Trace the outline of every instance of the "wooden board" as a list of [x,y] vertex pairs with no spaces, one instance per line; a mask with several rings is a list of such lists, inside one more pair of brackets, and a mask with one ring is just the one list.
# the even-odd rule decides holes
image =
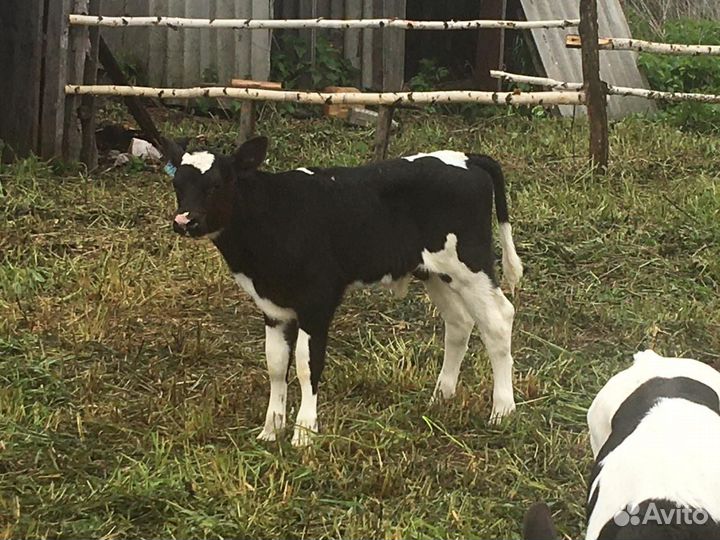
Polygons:
[[[168,29],[164,28],[148,28],[148,65],[147,69],[148,75],[148,82],[152,85],[163,85],[167,78]],[[150,0],[149,5],[149,11],[148,15],[155,16],[163,16],[169,13],[169,0]]]
[[[166,70],[166,82],[167,86],[176,87],[182,87],[184,84],[184,49],[183,44],[184,34],[182,30],[168,28],[167,33]],[[169,0],[169,11],[170,15],[180,17],[185,16],[185,0]]]
[[[270,69],[271,30],[253,30],[251,33],[251,46],[250,50],[251,58],[251,66],[250,75],[252,79],[259,80],[265,80],[269,79]],[[252,0],[252,17],[256,19],[268,19],[272,17],[272,13],[269,0]]]
[[64,87],[67,82],[67,56],[69,29],[67,22],[67,16],[70,12],[71,0],[58,0],[48,3],[48,10],[46,14],[47,28],[45,39],[42,105],[42,111],[40,131],[40,155],[45,159],[60,157],[62,153],[62,144],[64,129],[65,107],[65,96]]
[[[237,34],[233,31],[217,31],[215,41],[217,49],[216,57],[218,77],[220,84],[226,84],[235,74],[235,47],[237,39]],[[216,7],[216,17],[221,18],[229,18],[235,16],[235,4],[234,0],[218,0]]]
[[[190,86],[202,81],[201,48],[202,29],[185,28],[180,30],[184,35],[184,39],[183,46],[184,50],[183,59],[184,72],[183,77],[185,86]],[[185,8],[187,17],[194,18],[207,18],[209,13],[209,5],[205,2],[187,2]]]
[[[79,111],[81,100],[79,96],[66,96],[65,107],[64,132],[62,153],[64,161],[76,161],[80,159],[80,155],[82,143],[82,131],[79,116]],[[70,84],[77,84],[83,81],[85,58],[88,52],[89,40],[88,27],[70,27],[68,46],[67,79]],[[72,8],[74,13],[87,13],[89,6],[89,0],[74,0]]]
[[[251,58],[250,58],[252,43],[252,31],[248,30],[240,30],[234,34],[237,39],[235,53],[235,67],[234,76],[243,78],[252,77],[251,72]],[[237,18],[250,18],[252,15],[252,5],[248,0],[236,3],[235,10]]]
[[8,111],[11,137],[7,140],[18,156],[24,156],[37,151],[38,145],[40,110],[42,47],[44,4],[43,0],[24,0],[15,3],[14,13],[15,25],[14,46],[12,63],[13,69],[11,91],[12,96]]
[[[476,57],[474,71],[475,86],[480,90],[497,91],[501,89],[502,80],[490,77],[490,70],[502,69],[504,62],[504,44],[505,30],[499,29],[485,29],[477,31],[477,38]],[[478,19],[492,19],[501,20],[506,18],[507,0],[488,0],[481,3]]]

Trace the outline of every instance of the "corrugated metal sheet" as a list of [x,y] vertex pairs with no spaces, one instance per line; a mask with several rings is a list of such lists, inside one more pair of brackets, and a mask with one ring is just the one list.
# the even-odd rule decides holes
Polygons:
[[[271,34],[269,30],[258,30],[174,29],[141,27],[137,28],[103,28],[103,35],[115,54],[124,61],[136,62],[147,72],[149,85],[179,87],[196,85],[216,79],[223,84],[233,78],[251,78],[257,80],[268,80],[270,69]],[[155,16],[159,15],[202,18],[272,18],[272,0],[113,0],[103,2],[103,13],[107,15]]]
[[[537,48],[548,77],[569,82],[582,82],[581,51],[576,49],[566,49],[564,36],[576,30],[558,29],[538,29],[532,31]],[[639,71],[637,64],[637,53],[630,51],[600,52],[601,74],[604,81],[614,85],[639,88],[648,88],[647,82]],[[575,19],[579,17],[579,0],[520,0],[528,20]],[[618,0],[598,0],[599,26],[600,37],[631,37],[628,25]],[[649,112],[654,110],[654,105],[651,101],[639,98],[611,96],[608,101],[608,116],[612,119],[618,119],[633,113]],[[560,110],[565,115],[573,115],[573,107],[561,105]],[[578,108],[584,115],[585,107]]]

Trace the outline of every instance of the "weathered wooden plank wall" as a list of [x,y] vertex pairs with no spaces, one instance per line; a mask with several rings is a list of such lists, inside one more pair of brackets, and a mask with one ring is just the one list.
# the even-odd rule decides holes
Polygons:
[[[121,62],[137,64],[146,75],[147,82],[153,86],[182,87],[214,82],[227,83],[233,78],[252,78],[265,81],[269,78],[270,64],[271,32],[267,30],[239,30],[147,28],[103,28],[103,37]],[[113,0],[105,3],[104,15],[165,16],[208,18],[273,18],[273,0]]]
[[39,147],[40,155],[48,159],[62,155],[62,143],[64,128],[65,108],[64,110],[65,94],[64,87],[66,83],[68,58],[66,53],[68,46],[69,26],[64,23],[71,9],[72,0],[58,0],[47,3],[44,63],[44,85],[42,97],[42,110]]
[[43,23],[46,3],[42,0],[4,0],[0,8],[0,63],[4,72],[0,80],[2,95],[0,102],[0,139],[9,142],[3,152],[3,159],[11,159],[16,156],[26,156],[32,152],[37,152],[39,144],[39,130],[41,111],[41,81],[43,46]]

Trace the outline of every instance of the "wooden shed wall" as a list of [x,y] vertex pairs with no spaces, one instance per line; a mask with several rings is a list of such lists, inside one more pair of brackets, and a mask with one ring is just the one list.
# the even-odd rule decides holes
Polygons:
[[[217,78],[223,84],[233,77],[267,80],[270,72],[271,31],[262,30],[227,30],[147,28],[104,28],[103,36],[119,59],[139,65],[147,75],[148,83],[154,86],[191,86]],[[318,17],[348,19],[387,17],[405,17],[405,0],[104,0],[103,14],[140,16],[157,15],[215,18],[312,18]],[[365,88],[390,88],[402,83],[404,62],[404,32],[397,30],[352,29],[348,30],[298,30],[312,43],[323,33],[359,71],[360,76],[355,83]],[[388,82],[385,73],[392,73]]]
[[[270,69],[271,34],[269,30],[240,30],[146,28],[103,28],[103,36],[119,59],[137,64],[145,71],[150,85],[180,87],[197,85],[204,82],[215,82],[226,83],[233,77],[268,80]],[[273,17],[272,0],[105,0],[103,12],[107,15],[153,16],[157,15],[202,18],[254,18],[267,19]]]

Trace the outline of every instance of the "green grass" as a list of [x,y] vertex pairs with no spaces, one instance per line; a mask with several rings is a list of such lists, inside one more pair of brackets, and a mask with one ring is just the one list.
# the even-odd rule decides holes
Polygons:
[[[593,178],[587,169],[585,127],[563,121],[497,117],[472,126],[460,118],[414,113],[402,118],[402,129],[391,145],[392,155],[442,148],[481,151],[497,157],[506,169],[516,243],[528,271],[518,296],[514,344],[518,413],[499,426],[489,425],[491,375],[480,339],[473,337],[455,401],[428,406],[442,354],[442,323],[416,282],[404,302],[378,290],[351,293],[334,323],[319,408],[322,433],[313,448],[300,452],[289,446],[289,433],[275,445],[256,442],[268,395],[263,354],[263,323],[258,311],[232,281],[212,245],[179,239],[169,228],[175,199],[168,179],[162,173],[112,171],[88,174],[61,170],[31,159],[1,170],[0,265],[0,538],[37,538],[518,538],[525,509],[533,500],[548,500],[561,533],[576,539],[583,529],[583,503],[591,457],[584,416],[588,404],[607,378],[628,363],[632,351],[651,346],[666,354],[686,354],[715,364],[720,358],[720,249],[719,136],[696,136],[638,119],[615,124],[612,134],[612,164],[606,178]],[[370,157],[373,133],[321,120],[297,121],[266,112],[259,125],[273,139],[269,167],[362,163]],[[232,141],[232,125],[198,120],[172,121],[177,132],[202,133],[221,147]],[[289,399],[294,414],[299,403],[298,384],[292,380]]]

